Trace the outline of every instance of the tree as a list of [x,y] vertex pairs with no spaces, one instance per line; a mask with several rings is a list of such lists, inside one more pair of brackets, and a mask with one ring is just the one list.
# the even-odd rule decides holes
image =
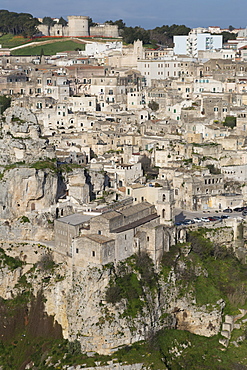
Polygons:
[[43,18],[43,24],[49,26],[47,27],[52,27],[55,23],[53,19],[51,17],[47,16]]
[[174,24],[170,26],[164,25],[160,27],[157,27],[152,30],[150,30],[150,39],[154,42],[167,46],[172,47],[173,45],[173,36],[178,35],[188,35],[191,29],[187,27],[184,25],[178,25]]
[[133,42],[139,39],[140,40],[145,44],[151,43],[150,42],[150,36],[149,31],[146,30],[140,27],[136,27],[126,27],[123,29],[122,38],[123,36],[123,41],[128,44]]
[[37,34],[37,25],[40,23],[37,18],[33,18],[32,14],[26,13],[19,13],[11,12],[4,10],[0,10],[0,30],[3,34],[10,33],[14,35],[18,35],[21,34],[26,37],[27,36],[33,36],[36,32]]
[[225,43],[229,40],[235,40],[236,38],[236,34],[224,31],[220,34],[223,36],[223,43]]
[[93,27],[97,25],[97,23],[93,22],[92,18],[89,18],[88,21],[88,25],[89,29],[91,27]]
[[126,25],[123,21],[122,19],[118,19],[120,20],[112,21],[112,20],[104,22],[112,25],[117,25],[118,27],[118,29],[123,29],[127,26]]
[[221,122],[223,123],[223,126],[228,127],[234,129],[232,128],[236,127],[236,117],[232,116],[226,116],[225,121]]
[[159,107],[159,104],[156,102],[152,100],[153,101],[149,102],[148,107],[153,111],[158,111]]
[[6,97],[5,95],[1,96],[0,97],[0,114],[1,114],[9,107],[10,107],[11,102],[11,98],[10,97]]
[[61,24],[63,26],[67,26],[68,22],[62,17],[60,17],[59,20],[58,24]]

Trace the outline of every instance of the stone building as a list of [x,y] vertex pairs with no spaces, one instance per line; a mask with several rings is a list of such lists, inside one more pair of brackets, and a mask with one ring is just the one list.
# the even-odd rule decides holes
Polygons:
[[129,257],[133,254],[142,251],[147,251],[155,263],[159,262],[163,255],[164,251],[168,251],[171,243],[174,238],[172,231],[168,231],[160,224],[159,219],[154,206],[146,202],[126,207],[120,210],[106,212],[101,215],[93,217],[90,221],[90,231],[85,231],[81,237],[75,238],[72,244],[72,263],[85,267],[89,263],[98,264],[121,261]]
[[118,26],[116,25],[112,25],[105,23],[103,24],[98,24],[95,26],[90,27],[90,36],[95,36],[100,37],[98,36],[107,37],[119,38]]
[[123,260],[138,252],[147,252],[156,264],[162,259],[164,251],[168,251],[170,247],[175,241],[175,228],[160,224],[160,218],[157,213],[154,205],[147,202],[143,202],[116,210],[109,210],[102,214],[76,214],[60,218],[55,221],[55,248],[60,252],[67,255],[72,258],[72,264],[83,267],[89,264],[96,265],[100,265]]
[[118,29],[118,25],[102,24],[98,24],[94,27],[90,27],[90,33],[89,30],[89,26],[88,22],[89,20],[88,16],[67,16],[68,21],[67,25],[63,25],[56,22],[53,26],[49,26],[42,24],[39,25],[38,28],[41,34],[45,36],[52,36],[75,37],[82,37],[92,35],[90,36],[105,37],[111,37],[115,38],[119,37]]
[[71,250],[72,240],[80,234],[81,230],[89,227],[89,221],[92,216],[85,214],[78,213],[74,214],[68,216],[62,217],[54,221],[55,239],[55,246],[57,251],[66,255],[71,255]]
[[170,186],[167,180],[160,180],[159,183],[150,183],[145,186],[140,184],[136,184],[126,187],[126,194],[132,197],[135,205],[141,202],[148,202],[154,205],[157,211],[157,213],[160,217],[160,223],[171,226],[174,220],[174,190]]
[[88,17],[86,16],[68,16],[68,24],[64,25],[56,23],[52,26],[48,26],[43,24],[39,25],[38,28],[41,34],[45,36],[64,36],[73,37],[89,36]]

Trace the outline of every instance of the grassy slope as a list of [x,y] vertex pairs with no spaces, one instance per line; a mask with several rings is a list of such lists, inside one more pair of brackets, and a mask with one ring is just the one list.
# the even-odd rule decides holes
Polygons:
[[30,55],[34,56],[36,55],[40,56],[42,49],[44,54],[45,55],[53,55],[59,52],[70,51],[76,50],[77,49],[84,50],[85,46],[84,44],[77,42],[69,40],[64,41],[60,40],[54,40],[54,42],[46,44],[32,46],[28,46],[24,48],[18,49],[11,52],[12,55]]
[[[28,46],[23,48],[11,51],[11,55],[40,55],[43,48],[44,55],[52,55],[58,52],[68,51],[72,51],[78,48],[83,51],[86,45],[78,41],[56,37],[56,38],[49,37],[45,38],[46,37],[32,39],[28,39],[21,36],[14,36],[10,34],[0,36],[0,44],[4,48],[11,48],[22,45],[26,44]],[[39,42],[41,45],[30,46],[29,44],[32,42]]]

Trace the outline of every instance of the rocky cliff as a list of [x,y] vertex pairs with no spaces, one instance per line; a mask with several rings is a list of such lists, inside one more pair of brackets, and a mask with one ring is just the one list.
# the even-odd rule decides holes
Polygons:
[[[2,285],[0,292],[2,299],[6,300],[6,304],[15,305],[25,303],[27,318],[31,315],[32,302],[42,296],[44,318],[52,318],[63,335],[71,344],[73,354],[79,342],[81,352],[90,356],[103,355],[105,360],[111,360],[119,348],[128,348],[136,343],[144,340],[151,344],[162,330],[173,338],[185,337],[181,343],[176,339],[167,340],[167,344],[158,344],[167,347],[165,358],[162,351],[163,365],[152,368],[159,369],[165,368],[185,355],[188,348],[194,349],[195,341],[207,337],[211,346],[215,346],[215,337],[220,347],[218,334],[221,330],[223,312],[233,312],[245,304],[247,295],[244,285],[247,267],[240,264],[230,250],[224,247],[215,245],[205,238],[198,232],[192,232],[189,243],[172,247],[164,256],[159,268],[155,268],[147,254],[135,255],[118,264],[101,265],[90,265],[84,268],[72,265],[70,258],[39,244],[2,244],[0,251]],[[158,341],[165,341],[162,335]],[[60,356],[59,362],[66,360]],[[115,367],[107,363],[110,369]],[[70,368],[64,365],[63,369]]]
[[48,169],[49,170],[38,170],[34,168],[20,167],[7,170],[4,171],[0,184],[0,219],[11,219],[23,216],[27,212],[38,210],[43,210],[49,207],[56,202],[56,199],[58,191],[58,176]]
[[30,111],[24,108],[18,107],[11,107],[4,112],[5,116],[0,123],[0,130],[1,134],[0,139],[0,165],[8,165],[17,162],[23,162],[30,163],[41,158],[55,158],[55,151],[49,144],[48,140],[41,138],[40,133],[40,127],[34,114]]
[[[116,266],[112,265],[104,267],[92,266],[82,269],[70,265],[70,261],[62,258],[58,253],[53,256],[59,262],[54,269],[41,268],[38,262],[46,252],[33,244],[32,249],[37,252],[35,271],[31,269],[25,273],[26,281],[32,285],[32,295],[37,296],[42,289],[45,301],[45,311],[49,316],[53,316],[56,322],[61,325],[63,336],[71,341],[79,341],[83,352],[100,353],[106,355],[110,354],[120,347],[134,343],[148,338],[163,328],[168,327],[188,330],[193,333],[206,336],[216,335],[220,330],[222,310],[224,305],[222,300],[209,305],[198,306],[190,289],[181,296],[181,289],[177,280],[180,276],[172,269],[167,277],[161,272],[155,272],[150,259],[146,256],[134,257]],[[16,293],[15,286],[21,275],[20,270],[14,270],[11,278],[6,274],[1,292],[1,297],[8,298],[10,291]],[[24,247],[20,246],[19,251],[15,248],[14,256],[22,259],[25,254],[25,263],[29,263],[29,256],[22,251]],[[146,265],[145,269],[139,265],[144,261]],[[32,256],[31,263],[35,262]],[[198,271],[198,276],[202,273]]]

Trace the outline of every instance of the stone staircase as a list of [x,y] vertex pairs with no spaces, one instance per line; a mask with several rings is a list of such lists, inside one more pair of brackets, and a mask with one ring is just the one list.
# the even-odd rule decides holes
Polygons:
[[240,327],[241,325],[236,323],[236,321],[237,321],[246,315],[247,311],[247,310],[241,309],[239,309],[240,313],[239,315],[231,316],[232,315],[227,315],[225,316],[225,320],[222,324],[222,326],[221,335],[224,337],[219,340],[219,343],[226,347],[229,345],[230,337],[231,339],[231,334],[233,329],[240,329]]

